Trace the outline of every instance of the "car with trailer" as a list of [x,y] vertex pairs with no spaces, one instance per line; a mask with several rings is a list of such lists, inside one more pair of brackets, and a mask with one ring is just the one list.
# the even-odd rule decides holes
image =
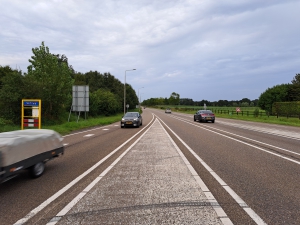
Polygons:
[[13,178],[21,173],[21,171],[28,170],[31,176],[31,177],[35,178],[39,177],[44,173],[45,169],[45,165],[48,161],[58,157],[64,154],[64,150],[63,139],[60,134],[52,130],[44,129],[30,129],[26,130],[20,130],[0,133],[0,183],[2,183]]

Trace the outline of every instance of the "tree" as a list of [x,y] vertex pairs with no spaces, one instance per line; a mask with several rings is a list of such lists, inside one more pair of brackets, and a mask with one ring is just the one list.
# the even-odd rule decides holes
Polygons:
[[9,66],[3,67],[0,66],[0,110],[0,117],[10,121],[15,124],[20,123],[21,119],[21,102],[24,97],[24,77],[21,72],[22,71],[12,70]]
[[38,98],[42,100],[42,114],[48,119],[56,119],[60,118],[63,114],[66,106],[70,99],[70,94],[72,91],[72,83],[73,85],[72,76],[73,70],[68,64],[68,58],[64,55],[55,55],[51,54],[48,47],[44,45],[44,41],[39,48],[32,48],[33,55],[29,61],[31,65],[28,66],[28,74],[26,74],[25,79],[28,92],[27,93],[28,98]]
[[107,116],[115,114],[120,109],[119,104],[115,95],[109,91],[104,89],[98,89],[98,90],[90,94],[90,115],[94,116],[101,115],[105,115]]
[[300,101],[300,73],[298,74],[296,74],[292,81],[291,89],[290,92],[291,100],[296,101]]
[[132,87],[132,86],[127,83],[126,84],[126,104],[130,105],[129,106],[129,109],[135,109],[138,104],[138,98],[135,91]]
[[290,84],[280,84],[282,85],[277,85],[271,88],[269,88],[264,92],[261,94],[258,100],[258,105],[261,109],[265,110],[270,113],[272,113],[272,106],[274,102],[280,102],[289,101],[289,98]]
[[170,96],[169,101],[169,105],[179,105],[180,101],[180,95],[178,93],[172,92],[172,94]]

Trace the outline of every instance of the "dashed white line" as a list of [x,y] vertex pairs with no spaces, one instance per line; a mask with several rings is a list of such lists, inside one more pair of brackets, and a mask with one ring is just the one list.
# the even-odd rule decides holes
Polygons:
[[97,163],[82,174],[76,178],[63,188],[46,200],[34,209],[28,213],[25,217],[20,219],[13,225],[21,225],[25,223],[34,216],[55,200],[64,193],[68,190],[83,178],[86,176],[96,168],[100,165],[112,155],[115,153],[139,134],[151,124],[154,119],[154,117],[153,117],[149,124],[142,129],[125,142]]
[[88,192],[90,190],[110,171],[116,164],[119,160],[123,158],[132,147],[136,145],[139,140],[146,134],[153,125],[154,123],[134,142],[125,152],[124,152],[109,166],[91,183],[80,193],[69,203],[54,217],[46,224],[49,225],[54,225],[76,205]]
[[90,137],[95,135],[93,134],[88,134],[86,135],[82,136],[84,137]]
[[200,163],[204,166],[219,183],[231,196],[244,210],[258,225],[266,225],[266,224],[259,216],[231,189],[215,172],[198,156],[182,139],[169,127],[158,117],[163,124],[169,129],[184,146],[189,150]]
[[[193,167],[189,162],[177,145],[174,141],[170,136],[163,126],[161,125],[163,129],[177,151],[179,155],[180,155],[184,162],[187,167],[205,195],[215,211],[219,218],[222,222],[225,225],[233,225],[232,221],[230,220],[225,212],[219,204],[213,195],[200,177]],[[159,120],[157,121],[161,124]]]
[[[208,131],[219,135],[227,138],[241,143],[252,147],[265,152],[279,157],[295,163],[300,165],[300,162],[296,160],[290,159],[292,158],[286,157],[281,155],[265,149],[254,145],[225,135],[212,130],[206,128],[202,126],[198,126],[195,124],[187,121],[179,117],[177,119],[182,121],[183,122],[190,124],[197,127]],[[288,150],[275,146],[269,145],[269,144],[257,141],[256,140],[245,137],[235,134],[228,132],[216,128],[212,128],[219,131],[220,132],[228,133],[235,136],[242,137],[242,138],[250,140],[254,142],[259,143],[284,151],[297,155],[300,155],[299,153]]]

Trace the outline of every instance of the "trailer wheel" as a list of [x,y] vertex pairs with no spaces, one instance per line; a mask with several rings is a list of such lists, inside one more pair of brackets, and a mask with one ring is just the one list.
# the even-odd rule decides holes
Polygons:
[[40,177],[43,173],[45,169],[45,164],[42,162],[40,162],[36,164],[30,168],[30,175],[34,178]]

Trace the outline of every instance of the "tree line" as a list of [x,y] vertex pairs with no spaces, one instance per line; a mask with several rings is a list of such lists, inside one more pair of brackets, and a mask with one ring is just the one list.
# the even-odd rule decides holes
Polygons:
[[143,101],[142,104],[147,106],[164,105],[177,105],[198,106],[204,106],[204,104],[209,107],[209,106],[228,107],[238,107],[236,106],[243,107],[254,107],[258,105],[258,99],[253,100],[247,99],[249,98],[244,98],[240,100],[236,100],[230,101],[226,100],[212,101],[213,102],[206,100],[197,101],[193,101],[193,99],[187,98],[179,98],[180,95],[178,94],[174,102],[173,92],[169,98],[151,98]]
[[[97,71],[91,71],[84,73],[76,72],[68,62],[68,58],[64,55],[52,54],[47,46],[42,42],[41,46],[32,49],[33,56],[29,60],[29,65],[26,73],[8,66],[0,66],[0,124],[19,124],[21,119],[21,105],[22,99],[41,99],[42,103],[42,122],[60,122],[66,120],[66,113],[70,110],[72,103],[72,85],[89,85],[90,107],[89,115],[93,116],[104,115],[111,115],[123,111],[124,97],[124,84],[109,73],[101,73]],[[129,109],[135,108],[138,103],[138,98],[134,90],[130,84],[126,84],[126,103],[130,105]]]
[[[258,99],[253,100],[247,99],[249,98],[244,98],[240,100],[234,100],[230,101],[226,100],[212,101],[205,100],[197,101],[193,101],[193,99],[185,98],[179,98],[179,94],[173,92],[169,98],[151,98],[143,101],[142,104],[147,106],[164,105],[179,105],[200,106],[204,106],[204,104],[209,107],[209,106],[226,107],[258,107],[266,111],[270,116],[274,112],[273,108],[275,103],[282,102],[291,102],[296,105],[292,107],[298,107],[300,100],[300,74],[296,74],[291,83],[285,84],[276,85],[270,88],[269,88],[260,95]],[[175,93],[177,97],[175,101],[171,101]]]

